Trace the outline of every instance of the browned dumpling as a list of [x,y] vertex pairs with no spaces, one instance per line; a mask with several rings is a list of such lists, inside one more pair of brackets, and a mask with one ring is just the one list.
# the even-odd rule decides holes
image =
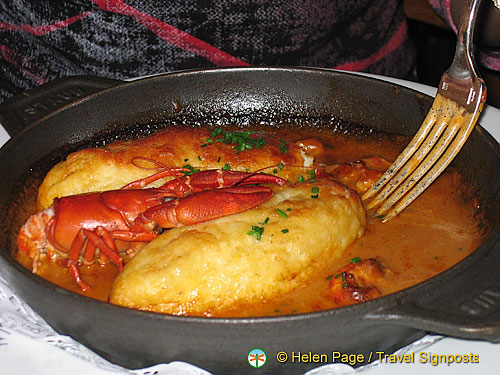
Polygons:
[[254,209],[197,225],[170,229],[150,243],[129,262],[115,281],[110,298],[111,303],[144,310],[183,315],[220,315],[228,308],[239,304],[258,303],[304,285],[320,267],[323,261],[332,257],[339,257],[347,246],[363,235],[366,222],[364,210],[357,195],[336,182],[317,182],[272,187],[275,193],[272,199]]
[[[255,133],[250,136],[256,139],[263,139],[262,145],[240,151],[236,149],[238,143],[227,143],[216,141],[222,139],[223,133],[216,136],[211,135],[213,129],[172,126],[139,140],[114,142],[104,147],[83,149],[69,155],[66,160],[53,167],[46,176],[39,189],[37,204],[37,210],[49,208],[54,198],[89,192],[119,189],[131,182],[153,174],[158,165],[137,158],[148,158],[170,167],[182,167],[187,164],[198,169],[215,169],[227,166],[233,170],[254,172],[266,168],[265,173],[272,173],[274,169],[280,177],[295,180],[298,175],[305,172],[301,167],[310,167],[313,160],[296,144],[267,133]],[[160,180],[151,186],[160,186],[166,180]],[[144,170],[136,165],[151,168]]]

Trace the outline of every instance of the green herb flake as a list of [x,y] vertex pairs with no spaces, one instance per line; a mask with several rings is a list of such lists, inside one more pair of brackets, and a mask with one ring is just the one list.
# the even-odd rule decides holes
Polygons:
[[222,127],[217,127],[210,134],[212,138],[206,138],[211,140],[210,143],[217,142],[221,142],[227,144],[234,144],[236,145],[232,148],[238,153],[246,150],[250,150],[255,148],[260,149],[266,144],[266,140],[262,137],[258,137],[254,131],[227,131]]
[[220,155],[217,160],[218,164],[219,163],[221,159]]
[[190,165],[188,164],[187,164],[182,167],[189,170],[187,171],[181,171],[185,176],[189,176],[195,173],[201,172],[200,171],[200,169],[196,169]]
[[222,170],[229,171],[230,171],[231,168],[229,164],[225,164],[222,168]]
[[212,136],[210,137],[216,137],[224,133],[225,131],[223,127],[218,127],[216,128],[212,131],[210,135]]
[[309,181],[312,182],[316,181],[315,174],[315,170],[310,170],[309,175]]
[[285,154],[286,152],[287,154],[287,142],[285,141],[286,140],[280,139],[280,148],[281,152]]
[[265,217],[267,218],[262,222],[261,222],[258,224],[264,225],[268,223],[269,221],[269,217]]
[[284,234],[288,233],[289,231],[289,229],[283,229],[280,231]]
[[347,288],[348,286],[347,280],[346,277],[346,272],[342,272],[341,275],[343,284],[343,288]]
[[264,227],[254,226],[252,226],[252,230],[251,230],[248,232],[247,233],[248,235],[256,237],[256,240],[260,241],[263,233],[264,231]]
[[330,280],[335,276],[333,274],[328,276],[327,275],[326,280]]
[[318,198],[319,196],[319,188],[317,187],[313,187],[311,190],[311,191],[313,195],[311,195],[311,198]]
[[353,258],[349,261],[352,261],[350,262],[354,264],[360,262],[361,260],[361,258],[360,257],[357,257]]
[[201,161],[202,161],[201,155],[200,157],[198,154],[198,160]]
[[380,214],[379,215],[375,215],[373,216],[378,219],[382,219],[386,216],[384,214]]
[[278,165],[278,168],[281,170],[285,169],[284,168],[284,163],[280,162]]
[[289,211],[293,210],[290,208],[285,209],[288,211]]
[[210,144],[211,144],[215,141],[211,138],[206,138],[205,141],[205,143]]
[[306,181],[305,180],[303,176],[301,175],[299,175],[297,181],[298,183],[302,183]]
[[273,174],[277,174],[278,172],[278,170],[277,169],[273,169]]
[[285,212],[278,208],[277,207],[276,211],[278,214],[285,218],[288,218],[288,216]]

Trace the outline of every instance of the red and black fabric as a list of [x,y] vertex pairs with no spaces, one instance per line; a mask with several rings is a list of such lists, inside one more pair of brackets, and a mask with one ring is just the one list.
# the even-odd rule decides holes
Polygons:
[[11,0],[0,4],[0,102],[19,92],[63,76],[84,74],[123,79],[176,70],[220,66],[273,65],[323,67],[368,72],[409,79],[414,78],[415,51],[407,36],[407,28],[401,2],[397,0],[193,0],[86,0],[50,1]]

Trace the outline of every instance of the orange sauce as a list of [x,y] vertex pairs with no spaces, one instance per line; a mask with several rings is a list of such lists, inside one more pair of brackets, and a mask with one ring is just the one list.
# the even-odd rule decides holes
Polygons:
[[[352,258],[376,258],[388,270],[385,284],[378,286],[383,295],[402,290],[432,277],[451,267],[475,250],[482,239],[475,214],[476,208],[473,201],[465,198],[468,190],[460,182],[460,177],[456,171],[449,169],[410,206],[391,221],[383,223],[367,212],[368,222],[365,235],[346,250],[342,258],[324,262],[315,277],[302,287],[290,293],[270,300],[239,304],[224,312],[218,312],[217,316],[232,317],[267,316],[304,313],[337,307],[330,293],[329,281],[339,268],[349,263]],[[294,129],[293,131],[281,130],[276,131],[282,136],[294,141],[314,137],[322,141],[324,152],[315,161],[320,164],[329,165],[358,160],[366,156],[379,155],[389,160],[394,160],[408,140],[398,136],[348,136],[317,129]],[[44,262],[37,274],[65,288],[103,301],[107,300],[114,280],[119,272],[113,264],[80,266],[82,277],[94,288],[89,292],[83,293],[72,280],[68,269],[51,262]],[[32,260],[18,252],[17,259],[26,267],[31,269]],[[215,316],[208,312],[206,316]]]

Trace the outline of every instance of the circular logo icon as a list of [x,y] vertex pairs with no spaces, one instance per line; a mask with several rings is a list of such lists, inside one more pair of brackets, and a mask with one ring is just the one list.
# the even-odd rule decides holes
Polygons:
[[259,368],[263,366],[266,362],[267,359],[266,354],[264,351],[258,348],[256,348],[251,350],[248,354],[247,360],[250,365],[251,366],[255,368]]

